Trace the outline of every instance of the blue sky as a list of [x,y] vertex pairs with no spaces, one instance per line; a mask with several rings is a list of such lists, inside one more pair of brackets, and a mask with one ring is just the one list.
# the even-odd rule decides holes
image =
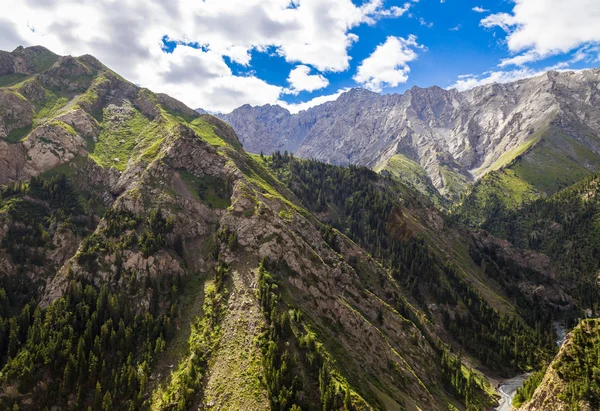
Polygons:
[[[326,75],[330,83],[328,87],[313,93],[303,92],[296,96],[284,96],[283,100],[292,103],[308,100],[318,94],[330,94],[344,88],[361,86],[352,79],[359,64],[370,55],[377,46],[385,41],[388,36],[406,37],[411,34],[416,35],[418,43],[424,45],[424,49],[418,51],[417,59],[409,63],[410,69],[407,82],[394,87],[385,87],[383,92],[388,93],[401,92],[413,86],[426,87],[434,85],[446,87],[455,83],[459,75],[482,72],[494,69],[501,59],[507,56],[507,48],[503,41],[503,37],[496,36],[496,32],[501,29],[488,29],[480,26],[481,19],[488,13],[477,13],[471,9],[482,4],[469,1],[449,0],[445,2],[423,0],[412,4],[408,12],[396,19],[383,19],[373,25],[360,25],[350,31],[360,37],[350,50],[351,60],[349,69],[340,73],[332,73]],[[276,84],[285,85],[290,66],[282,58],[270,57],[257,53],[252,65],[258,76]],[[494,12],[511,11],[511,3],[500,1],[491,2],[487,1],[486,8]],[[403,6],[404,2],[389,1],[387,5]]]
[[513,1],[429,0],[412,1],[378,0],[130,0],[115,2],[81,2],[77,0],[28,0],[9,3],[0,20],[0,49],[10,50],[19,45],[43,45],[60,54],[92,54],[130,80],[156,91],[168,93],[193,107],[225,112],[243,104],[281,104],[294,112],[334,98],[350,87],[364,87],[382,93],[402,92],[413,86],[427,87],[434,85],[464,89],[491,82],[504,82],[539,74],[549,69],[576,69],[599,66],[600,22],[600,0],[517,0]]

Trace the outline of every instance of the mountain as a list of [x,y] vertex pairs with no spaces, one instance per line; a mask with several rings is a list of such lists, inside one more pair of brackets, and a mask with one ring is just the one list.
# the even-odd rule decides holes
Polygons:
[[[383,95],[360,89],[353,89],[341,95],[338,99],[292,115],[284,108],[268,105],[260,107],[243,106],[221,117],[233,127],[246,149],[255,153],[269,153],[286,150],[298,156],[342,165],[355,164],[378,170],[401,168],[422,192],[427,192],[432,186],[448,199],[456,199],[480,178],[519,159],[511,175],[512,181],[505,188],[518,182],[537,194],[553,192],[598,169],[600,165],[600,117],[598,112],[600,69],[572,72],[548,72],[540,76],[510,83],[485,85],[461,92],[433,87],[422,89],[415,86],[403,94]],[[537,167],[544,170],[536,173]]]
[[0,403],[1,409],[127,409],[178,410],[194,409],[355,410],[384,409],[470,410],[491,409],[499,398],[491,383],[498,377],[539,369],[555,355],[553,320],[572,320],[586,308],[545,254],[521,249],[482,230],[470,230],[444,214],[425,196],[391,175],[356,166],[342,167],[279,153],[264,157],[247,153],[231,126],[210,115],[202,115],[166,95],[135,86],[91,56],[57,56],[37,46],[1,54],[5,73],[0,76]]

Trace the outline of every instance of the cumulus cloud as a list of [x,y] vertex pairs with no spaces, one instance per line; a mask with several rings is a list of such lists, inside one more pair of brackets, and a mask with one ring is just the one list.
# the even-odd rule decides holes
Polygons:
[[310,75],[311,68],[304,65],[298,65],[289,73],[288,81],[291,86],[286,92],[287,93],[296,95],[302,91],[312,92],[327,87],[329,82],[323,75],[319,74]]
[[[23,0],[4,3],[0,23],[0,48],[10,50],[19,45],[42,45],[59,54],[91,54],[133,82],[160,92],[166,92],[194,107],[202,107],[215,111],[228,111],[243,103],[260,104],[275,103],[284,91],[283,87],[271,85],[251,74],[245,75],[231,72],[225,58],[246,67],[250,73],[252,52],[271,52],[292,64],[309,65],[323,73],[346,71],[350,63],[349,49],[359,38],[350,31],[361,24],[374,24],[378,19],[399,17],[409,6],[385,8],[383,0],[368,0],[358,7],[350,0],[177,0],[134,0],[103,2],[71,0]],[[180,44],[171,54],[163,52],[163,36]],[[202,48],[196,49],[184,44],[196,44]]]
[[522,63],[525,58],[529,61],[540,60],[550,56],[569,52],[579,47],[600,42],[600,3],[596,0],[538,0],[534,1],[522,0],[516,0],[515,5],[511,13],[499,13],[488,16],[480,22],[483,27],[501,27],[507,34],[507,44],[510,51],[514,53],[525,53],[515,58],[517,63]]
[[491,11],[488,9],[486,9],[479,6],[476,6],[471,9],[474,11],[480,13],[485,13]]
[[379,92],[385,87],[395,87],[407,81],[410,70],[408,63],[416,59],[417,55],[415,49],[424,48],[418,44],[416,36],[411,35],[407,38],[389,36],[383,44],[378,45],[374,52],[359,65],[356,75],[352,78],[358,83],[370,90]]

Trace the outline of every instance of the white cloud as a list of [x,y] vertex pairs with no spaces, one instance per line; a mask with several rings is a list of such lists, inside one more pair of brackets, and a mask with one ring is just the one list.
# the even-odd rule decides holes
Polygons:
[[313,107],[330,101],[335,101],[343,93],[349,90],[349,88],[345,88],[340,90],[333,94],[316,97],[306,102],[294,104],[291,104],[281,101],[278,102],[279,105],[289,110],[293,114],[306,110]]
[[510,58],[502,59],[499,65],[501,67],[512,65],[516,65],[521,66],[528,63],[540,60],[540,56],[537,52],[533,51],[529,51],[524,53]]
[[419,22],[421,26],[426,26],[427,28],[431,28],[433,26],[433,22],[427,22],[423,17],[419,18]]
[[382,9],[377,12],[377,15],[383,17],[399,17],[401,16],[408,11],[411,6],[411,3],[406,3],[401,7],[397,6],[393,6],[389,9]]
[[495,83],[507,83],[526,78],[534,77],[542,74],[548,71],[555,70],[559,71],[565,69],[569,66],[569,62],[562,62],[555,65],[539,70],[535,70],[530,68],[526,68],[504,71],[489,71],[479,75],[470,74],[458,76],[458,80],[448,88],[450,89],[454,88],[460,91],[467,90],[478,86]]
[[323,75],[319,74],[310,75],[311,68],[304,65],[298,65],[291,71],[287,80],[291,85],[290,89],[286,90],[286,93],[297,95],[300,91],[306,91],[310,92],[325,88],[330,83]]
[[587,45],[582,47],[575,52],[572,57],[571,63],[575,63],[577,62],[584,61],[592,63],[596,63],[600,62],[600,45]]
[[[311,66],[322,72],[340,72],[349,68],[349,49],[359,38],[350,30],[362,24],[374,24],[378,19],[399,17],[409,6],[385,8],[382,0],[368,0],[358,7],[350,0],[180,0],[176,1],[158,0],[93,1],[65,0],[22,0],[3,3],[0,21],[0,48],[10,50],[19,45],[42,45],[60,54],[91,54],[128,79],[151,89],[168,93],[194,107],[201,107],[214,111],[226,111],[244,103],[266,104],[276,102],[285,88],[268,84],[252,75],[234,75],[222,58],[227,57],[251,70],[251,51],[274,53],[288,62]],[[162,38],[166,35],[169,39],[182,43],[199,43],[204,47],[200,51],[180,44],[171,55],[162,51]]]
[[486,9],[479,6],[476,6],[471,9],[474,11],[480,13],[485,13],[491,11],[488,9]]
[[458,31],[462,28],[462,24],[459,23],[459,24],[451,28],[448,29],[451,31]]
[[490,15],[481,21],[481,25],[485,27],[500,27],[507,32],[507,42],[509,50],[514,53],[524,52],[528,57],[540,59],[553,55],[569,52],[581,46],[600,42],[600,2],[596,0],[572,0],[568,1],[560,0],[516,0],[512,13],[499,13]]
[[399,37],[389,36],[383,44],[378,45],[372,54],[361,63],[353,79],[365,87],[370,90],[379,92],[385,87],[395,87],[399,84],[407,81],[410,70],[408,63],[416,59],[417,55],[415,49],[424,48],[418,44],[414,35],[411,35],[406,39]]
[[516,24],[516,19],[511,14],[505,13],[497,13],[488,16],[481,20],[480,25],[484,27],[491,28],[496,26],[502,28],[504,31],[509,32],[511,31],[511,27]]
[[505,83],[525,78],[532,77],[538,74],[536,71],[526,68],[522,69],[509,71],[498,71],[486,72],[480,75],[465,75],[459,76],[459,79],[452,85],[448,88],[455,88],[460,91],[467,90],[482,85],[496,83]]

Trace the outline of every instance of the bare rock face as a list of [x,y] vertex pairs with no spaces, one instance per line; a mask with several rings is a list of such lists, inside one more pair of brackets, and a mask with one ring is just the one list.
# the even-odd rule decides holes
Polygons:
[[66,129],[59,124],[51,123],[35,129],[23,144],[28,156],[28,161],[24,168],[24,175],[31,176],[37,175],[56,166],[67,162],[73,159],[76,154],[85,153],[86,142],[82,137]]
[[[373,293],[358,290],[354,285],[361,280],[359,274],[345,261],[352,256],[358,257],[379,280],[382,290],[391,286],[387,273],[382,269],[355,244],[342,238],[340,247],[343,257],[339,255],[325,243],[317,228],[302,215],[294,213],[292,218],[281,217],[279,211],[288,206],[276,199],[271,199],[255,192],[241,179],[236,182],[232,198],[232,206],[220,220],[221,226],[226,226],[235,232],[239,244],[246,254],[287,264],[292,273],[284,277],[293,299],[308,309],[311,317],[337,324],[340,328],[339,342],[349,354],[352,364],[360,364],[361,372],[380,376],[381,380],[392,385],[395,377],[405,382],[415,397],[432,410],[443,408],[425,388],[433,384],[433,380],[427,379],[425,369],[435,368],[433,350],[421,333],[410,323],[394,315],[394,310]],[[382,333],[364,317],[375,319],[380,312],[385,319]],[[225,259],[235,265],[240,255],[221,250]],[[388,369],[390,363],[399,363],[400,375],[391,376]],[[415,347],[409,354],[401,357],[396,353],[405,351],[408,346]]]
[[73,256],[79,247],[80,239],[70,230],[62,228],[64,229],[58,229],[54,234],[52,241],[54,248],[49,254],[48,259],[54,263],[58,267],[62,267],[67,261],[67,260]]
[[33,108],[29,102],[12,90],[6,89],[0,89],[0,139],[6,139],[11,130],[22,128],[31,125],[33,118]]
[[516,150],[526,142],[535,138],[551,124],[559,125],[567,134],[581,135],[581,124],[585,124],[586,135],[593,136],[583,140],[583,145],[600,155],[600,115],[597,110],[600,94],[600,68],[576,72],[549,72],[540,76],[511,83],[485,85],[463,92],[432,87],[425,89],[414,87],[401,95],[382,95],[359,89],[353,89],[341,95],[336,101],[323,104],[293,115],[282,107],[268,105],[260,107],[243,106],[221,117],[235,129],[246,149],[256,153],[288,150],[299,156],[342,165],[353,164],[365,165],[372,168],[399,153],[419,163],[439,191],[444,195],[454,190],[449,172],[468,184],[494,168],[496,162],[506,153],[511,157],[511,150]]
[[175,111],[173,112],[179,113],[192,118],[199,116],[199,113],[191,109],[184,104],[177,100],[163,93],[160,93],[156,95],[158,100],[161,104],[169,109]]
[[0,140],[0,184],[5,184],[9,182],[18,180],[24,177],[23,168],[27,160],[26,153],[22,146],[8,143],[4,140]]
[[90,115],[81,109],[75,109],[77,110],[72,110],[56,118],[57,119],[74,128],[78,133],[80,135],[85,138],[92,138],[95,142],[99,134],[98,125]]
[[18,92],[31,102],[38,104],[44,102],[46,99],[46,92],[42,86],[38,82],[32,81],[25,82],[19,87]]
[[10,52],[1,51],[0,54],[0,75],[9,74],[15,73],[14,72],[14,68],[13,57]]

